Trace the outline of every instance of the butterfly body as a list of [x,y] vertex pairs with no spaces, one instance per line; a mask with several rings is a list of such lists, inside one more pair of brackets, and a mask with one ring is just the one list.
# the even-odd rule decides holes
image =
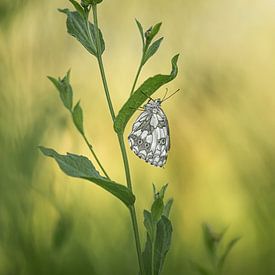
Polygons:
[[166,116],[161,107],[161,100],[159,99],[154,100],[150,99],[147,104],[144,105],[143,110],[133,125],[132,130],[128,138],[131,150],[139,157],[145,161],[157,167],[163,167],[166,162],[168,152],[170,148],[170,144],[169,127],[168,122]]

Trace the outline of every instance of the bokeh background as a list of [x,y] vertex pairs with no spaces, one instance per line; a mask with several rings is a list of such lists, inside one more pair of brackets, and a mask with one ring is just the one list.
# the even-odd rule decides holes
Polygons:
[[[139,82],[154,74],[170,72],[170,59],[176,53],[180,53],[179,74],[176,80],[166,86],[171,92],[178,88],[183,91],[162,105],[170,122],[172,146],[165,169],[154,168],[141,161],[128,149],[134,187],[137,198],[137,209],[143,241],[142,210],[149,207],[152,199],[152,181],[158,186],[169,183],[167,195],[175,199],[171,217],[174,227],[173,243],[162,274],[195,274],[190,265],[191,259],[207,266],[209,262],[203,242],[201,224],[206,221],[219,230],[229,226],[225,241],[237,236],[243,237],[232,251],[225,266],[224,274],[275,275],[275,118],[274,114],[275,102],[275,1],[222,0],[196,1],[185,0],[163,1],[155,0],[111,1],[105,0],[99,8],[99,17],[106,44],[104,58],[113,102],[116,112],[127,98],[140,57],[141,49],[140,37],[134,21],[136,17],[147,27],[159,21],[163,22],[161,33],[166,38],[157,55],[146,65]],[[106,104],[95,58],[89,55],[84,48],[66,33],[64,14],[57,13],[57,8],[70,7],[69,1],[0,0],[0,7],[0,199],[0,275],[95,274],[99,275],[120,274],[135,275],[137,264],[129,213],[120,202],[91,183],[67,177],[59,170],[54,161],[41,156],[36,147],[40,144],[54,148],[61,153],[70,152],[91,156],[75,129],[52,84],[46,79],[46,75],[61,76],[71,67],[75,101],[80,99],[84,110],[85,127],[94,147],[112,178],[125,184],[121,155]],[[159,90],[156,96],[163,96],[166,87]],[[130,123],[125,133],[130,131]]]

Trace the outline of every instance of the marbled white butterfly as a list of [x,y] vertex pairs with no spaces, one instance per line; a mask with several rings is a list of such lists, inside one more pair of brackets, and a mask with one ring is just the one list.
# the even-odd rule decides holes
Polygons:
[[170,148],[170,142],[169,127],[167,118],[164,112],[161,107],[161,103],[165,100],[169,98],[177,92],[178,90],[167,98],[159,99],[155,99],[150,98],[148,102],[144,106],[141,113],[134,123],[132,127],[132,131],[128,137],[129,144],[132,151],[139,157],[145,161],[157,167],[162,167],[166,164],[168,152]]

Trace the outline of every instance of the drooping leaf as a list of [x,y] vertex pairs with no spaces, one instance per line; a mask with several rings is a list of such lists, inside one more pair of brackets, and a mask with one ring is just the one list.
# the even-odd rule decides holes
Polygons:
[[177,75],[178,71],[177,62],[179,55],[175,55],[172,59],[171,64],[172,62],[172,72],[168,75],[163,75],[159,74],[146,80],[132,95],[123,106],[115,119],[114,128],[116,132],[121,134],[123,133],[127,123],[134,113],[136,109],[142,105],[148,98],[162,86],[167,83],[173,80]]
[[70,71],[68,71],[66,75],[63,79],[56,79],[50,76],[48,76],[48,79],[52,82],[59,92],[60,97],[65,107],[70,111],[71,111],[73,103],[73,93],[72,88],[70,84]]
[[149,59],[151,57],[156,53],[159,48],[160,45],[163,39],[163,37],[160,38],[154,42],[153,43],[146,51],[143,58],[142,63],[143,66]]
[[227,257],[232,249],[235,245],[241,238],[242,237],[237,237],[233,239],[227,244],[227,245],[224,251],[219,260],[218,265],[219,269],[223,269],[222,268]]
[[145,42],[144,37],[144,33],[143,28],[140,22],[136,19],[135,20],[137,25],[141,36],[143,46],[144,48]]
[[[70,10],[66,9],[60,9],[59,11],[66,14],[67,16],[67,29],[68,33],[77,39],[92,55],[97,56],[96,38],[95,31],[96,31],[94,26],[92,23],[88,22],[77,12],[71,12]],[[99,53],[101,56],[105,49],[105,45],[101,31],[99,30],[100,42],[101,48],[101,52]]]
[[61,170],[66,174],[72,177],[80,178],[85,179],[94,183],[101,187],[112,194],[119,199],[128,207],[134,204],[135,197],[130,190],[126,187],[113,181],[111,181],[104,177],[100,176],[100,175],[91,162],[87,157],[77,155],[68,153],[67,155],[62,155],[58,154],[54,149],[47,148],[40,146],[39,148],[44,155],[54,158],[57,162]]
[[73,121],[76,127],[82,135],[83,133],[84,135],[83,120],[83,113],[82,109],[80,105],[80,100],[75,106],[72,113]]

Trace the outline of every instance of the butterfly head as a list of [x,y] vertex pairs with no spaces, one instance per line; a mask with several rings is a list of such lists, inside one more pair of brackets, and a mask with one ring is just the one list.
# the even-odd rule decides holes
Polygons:
[[144,105],[145,110],[156,112],[157,112],[160,107],[162,102],[160,98],[156,99],[150,99],[145,106]]

